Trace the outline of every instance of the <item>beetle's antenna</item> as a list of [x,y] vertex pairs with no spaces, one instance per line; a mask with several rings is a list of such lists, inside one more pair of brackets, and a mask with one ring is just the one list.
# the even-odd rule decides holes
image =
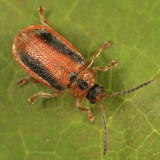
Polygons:
[[104,150],[103,154],[105,155],[107,150],[107,128],[105,118],[105,114],[102,103],[100,100],[99,105],[100,103],[100,108],[102,113],[102,117],[104,124],[105,133],[104,146]]
[[103,95],[103,97],[111,97],[124,94],[132,92],[134,92],[134,91],[139,89],[155,81],[155,79],[153,79],[140,85],[130,90],[126,91],[119,92],[107,95]]

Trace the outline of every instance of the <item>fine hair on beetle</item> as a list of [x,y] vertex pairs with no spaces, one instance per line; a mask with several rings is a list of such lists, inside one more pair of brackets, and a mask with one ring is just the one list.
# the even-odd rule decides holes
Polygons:
[[[108,48],[110,45],[110,41],[104,43],[86,63],[82,54],[76,49],[65,39],[57,33],[53,27],[49,24],[45,18],[43,13],[44,9],[40,6],[39,10],[41,22],[45,25],[32,25],[22,30],[16,37],[13,44],[13,54],[15,59],[20,66],[31,75],[20,80],[16,83],[21,85],[25,83],[26,81],[30,81],[35,84],[42,83],[56,91],[52,94],[40,92],[29,98],[29,103],[33,104],[36,98],[41,97],[48,98],[52,98],[59,95],[69,88],[71,93],[76,99],[76,105],[79,110],[88,111],[88,118],[90,122],[94,122],[94,118],[89,107],[81,107],[82,99],[87,98],[91,104],[98,102],[101,110],[105,133],[104,144],[104,154],[106,154],[107,148],[107,128],[106,123],[105,112],[103,108],[102,99],[104,98],[108,98],[133,92],[153,82],[156,79],[153,79],[138,86],[132,89],[125,91],[115,93],[111,94],[105,94],[105,89],[97,84],[97,80],[95,74],[98,70],[105,71],[109,70],[111,68],[116,66],[117,62],[113,61],[108,65],[104,67],[99,67],[99,66],[88,69],[104,48]],[[32,82],[32,78],[37,79]]]

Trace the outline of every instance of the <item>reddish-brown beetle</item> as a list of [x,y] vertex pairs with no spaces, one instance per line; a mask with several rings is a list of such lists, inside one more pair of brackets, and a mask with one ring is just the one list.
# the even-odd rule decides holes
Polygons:
[[36,79],[33,83],[38,83],[40,82],[55,90],[55,93],[51,94],[41,92],[35,95],[28,100],[31,105],[37,97],[52,98],[60,94],[69,87],[71,92],[71,93],[77,100],[77,108],[88,112],[89,121],[93,122],[94,118],[91,113],[90,108],[86,107],[81,108],[81,103],[82,99],[86,97],[92,104],[98,102],[102,113],[102,117],[104,122],[105,131],[104,154],[106,153],[107,149],[107,130],[104,111],[102,103],[102,99],[106,97],[111,97],[128,93],[132,92],[149,84],[154,81],[154,79],[145,83],[144,83],[137,87],[130,90],[107,95],[104,94],[104,88],[99,86],[96,79],[95,72],[98,70],[106,71],[112,67],[116,66],[116,62],[112,60],[111,64],[105,67],[94,67],[88,71],[88,69],[93,63],[95,58],[99,55],[102,50],[110,45],[110,41],[104,43],[90,59],[86,63],[81,53],[76,50],[70,43],[57,33],[54,29],[45,19],[43,13],[43,9],[41,6],[39,10],[41,20],[43,24],[47,26],[47,27],[40,25],[33,25],[26,28],[21,31],[16,37],[13,44],[13,53],[16,60],[22,68],[28,72],[31,76],[18,81],[18,84],[23,84],[27,81],[32,79],[30,78],[33,77]]

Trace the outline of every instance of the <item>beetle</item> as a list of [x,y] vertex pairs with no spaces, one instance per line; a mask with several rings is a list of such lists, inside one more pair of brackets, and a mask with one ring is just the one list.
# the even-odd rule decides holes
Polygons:
[[44,9],[41,7],[39,8],[40,18],[43,25],[32,25],[22,30],[16,37],[13,43],[13,54],[15,59],[22,68],[30,74],[30,76],[22,79],[16,83],[21,85],[28,81],[32,80],[32,78],[37,79],[31,83],[42,83],[46,85],[56,91],[52,94],[39,92],[29,99],[29,103],[33,104],[36,98],[41,97],[48,98],[52,98],[62,93],[69,88],[71,93],[77,100],[76,105],[78,109],[88,112],[88,117],[90,122],[94,122],[94,118],[89,107],[81,107],[81,102],[85,97],[89,100],[91,104],[98,102],[100,106],[101,111],[104,124],[105,133],[104,148],[104,155],[107,150],[107,130],[105,118],[105,114],[102,103],[102,99],[107,97],[111,97],[128,93],[132,92],[149,84],[153,82],[156,79],[153,79],[138,86],[130,90],[111,94],[107,95],[104,94],[104,88],[98,85],[95,74],[96,70],[106,71],[112,67],[116,66],[117,62],[112,60],[111,64],[105,67],[95,67],[88,69],[92,64],[94,60],[100,53],[104,48],[110,47],[110,41],[104,43],[86,63],[85,60],[81,53],[74,47],[64,38],[58,34],[55,30],[47,21],[44,16]]

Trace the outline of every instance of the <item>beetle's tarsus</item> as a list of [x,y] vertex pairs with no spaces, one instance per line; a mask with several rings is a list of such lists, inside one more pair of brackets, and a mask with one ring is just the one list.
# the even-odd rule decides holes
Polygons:
[[29,101],[29,105],[32,105],[34,102],[35,101],[31,98],[29,98],[28,101]]
[[42,6],[41,5],[38,9],[39,12],[42,13],[43,13],[44,10]]
[[104,48],[110,47],[111,41],[110,40],[106,42],[105,42],[103,46],[101,47]]
[[16,82],[16,85],[22,85],[27,81],[23,80],[20,80]]
[[92,115],[88,115],[90,116],[88,117],[90,122],[93,123],[94,121],[94,117]]

